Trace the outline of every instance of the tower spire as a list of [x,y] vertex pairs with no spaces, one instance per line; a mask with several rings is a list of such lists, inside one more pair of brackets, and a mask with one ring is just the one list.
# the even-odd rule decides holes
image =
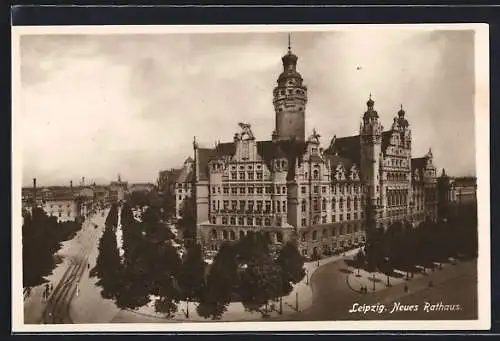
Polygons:
[[288,37],[288,52],[291,53],[291,35],[289,32]]

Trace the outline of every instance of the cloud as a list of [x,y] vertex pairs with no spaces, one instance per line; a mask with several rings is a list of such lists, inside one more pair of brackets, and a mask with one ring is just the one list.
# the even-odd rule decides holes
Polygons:
[[[119,173],[129,181],[154,181],[160,169],[178,167],[187,156],[192,154],[192,140],[195,135],[202,145],[212,146],[215,140],[231,140],[239,121],[250,122],[258,139],[269,139],[274,126],[272,92],[281,69],[281,57],[286,51],[286,33],[216,34],[94,35],[69,35],[24,36],[21,41],[21,112],[17,113],[23,141],[23,182],[28,185],[34,176],[44,183],[68,183],[70,179],[97,178],[108,181]],[[357,134],[368,94],[372,93],[384,126],[388,129],[400,105],[404,104],[413,132],[413,154],[420,157],[431,145],[439,167],[446,167],[450,173],[473,173],[475,169],[473,110],[474,72],[474,48],[472,32],[399,30],[385,31],[362,31],[338,32],[301,32],[292,34],[292,49],[299,57],[298,68],[309,90],[309,99],[306,111],[308,132],[317,127],[327,145],[332,135],[342,136]],[[456,145],[463,146],[459,157],[453,152]]]

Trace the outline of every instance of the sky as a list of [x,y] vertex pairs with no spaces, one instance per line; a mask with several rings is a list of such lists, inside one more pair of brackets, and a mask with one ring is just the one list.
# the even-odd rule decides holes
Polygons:
[[[216,140],[231,141],[235,132],[239,131],[238,122],[250,123],[257,140],[269,140],[275,125],[272,92],[282,68],[281,58],[287,51],[288,31],[255,33],[139,34],[113,35],[55,34],[22,36],[20,41],[21,69],[20,111],[15,113],[22,142],[23,186],[30,185],[35,176],[40,185],[69,184],[83,178],[105,184],[119,175],[128,182],[156,182],[159,170],[180,167],[186,158],[193,155],[192,141],[195,135],[200,147],[213,147]],[[364,29],[352,31],[297,32],[291,34],[292,50],[298,57],[298,68],[308,88],[308,101],[306,109],[306,135],[316,128],[325,147],[332,138],[357,134],[370,92],[385,130],[389,129],[398,110],[403,105],[412,130],[414,158],[422,156],[432,147],[435,165],[453,175],[475,175],[474,98],[474,31],[372,30]]]

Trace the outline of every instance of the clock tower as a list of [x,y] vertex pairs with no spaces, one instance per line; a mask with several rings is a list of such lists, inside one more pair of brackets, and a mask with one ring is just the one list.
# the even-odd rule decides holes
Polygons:
[[305,109],[307,101],[307,88],[303,83],[302,76],[297,71],[297,63],[298,57],[292,53],[289,35],[288,53],[282,57],[283,71],[278,78],[277,82],[278,84],[273,91],[273,102],[275,110],[275,129],[273,133],[273,140],[288,140],[305,141]]
[[367,200],[366,205],[370,207],[370,213],[371,217],[366,217],[368,221],[376,222],[378,214],[378,209],[381,203],[380,168],[381,149],[382,139],[382,132],[383,128],[379,121],[378,113],[374,109],[374,102],[370,95],[369,99],[367,102],[367,110],[364,114],[360,129],[361,158],[360,163],[361,168],[362,180],[365,184],[367,190],[366,195]]

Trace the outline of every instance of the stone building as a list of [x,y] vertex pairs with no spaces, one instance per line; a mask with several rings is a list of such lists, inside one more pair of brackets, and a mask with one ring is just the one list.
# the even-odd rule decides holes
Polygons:
[[185,200],[192,196],[193,186],[193,179],[194,161],[190,156],[185,161],[183,167],[179,170],[177,178],[175,182],[175,204],[176,202],[175,212],[176,218],[180,218],[182,208]]
[[196,203],[198,240],[208,249],[217,250],[222,242],[236,240],[250,231],[264,231],[276,244],[292,239],[297,241],[302,255],[311,257],[338,252],[365,242],[366,204],[371,203],[376,228],[386,228],[395,222],[418,223],[426,218],[437,219],[436,173],[431,150],[422,158],[412,158],[412,141],[410,125],[403,107],[396,113],[390,129],[384,130],[370,94],[365,112],[362,117],[358,136],[332,137],[326,149],[322,146],[320,134],[315,130],[306,138],[305,133],[305,114],[308,90],[297,68],[297,57],[290,49],[282,58],[283,68],[273,92],[273,101],[275,112],[275,127],[270,140],[258,141],[252,132],[250,124],[241,123],[231,142],[219,143],[213,148],[203,148],[194,140],[194,160],[189,173],[177,182],[178,198],[180,202],[188,195],[194,195]]

